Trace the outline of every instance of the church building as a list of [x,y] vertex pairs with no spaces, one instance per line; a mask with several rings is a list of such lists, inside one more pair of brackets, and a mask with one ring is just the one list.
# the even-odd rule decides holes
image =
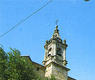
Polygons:
[[68,46],[66,42],[66,40],[62,40],[59,34],[58,26],[56,26],[56,29],[55,29],[53,34],[50,40],[47,40],[44,46],[45,52],[45,54],[44,59],[42,63],[44,64],[42,65],[32,61],[33,64],[35,68],[35,72],[41,76],[39,77],[48,77],[49,78],[53,75],[56,79],[57,80],[77,80],[73,78],[72,79],[69,75],[68,77],[68,71],[69,73],[70,69],[66,67],[67,63],[66,56],[66,49]]

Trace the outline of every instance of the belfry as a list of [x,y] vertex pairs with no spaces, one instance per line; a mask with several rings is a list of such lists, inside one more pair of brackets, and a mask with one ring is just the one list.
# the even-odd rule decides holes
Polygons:
[[62,40],[59,34],[58,26],[56,26],[56,29],[55,29],[53,34],[50,40],[47,40],[45,46],[44,45],[45,50],[45,54],[43,63],[46,68],[45,73],[45,77],[50,77],[51,75],[56,76],[54,77],[58,80],[67,80],[68,78],[68,72],[70,69],[66,67],[67,63],[66,58],[66,49],[68,45],[66,44],[66,40],[62,41]]

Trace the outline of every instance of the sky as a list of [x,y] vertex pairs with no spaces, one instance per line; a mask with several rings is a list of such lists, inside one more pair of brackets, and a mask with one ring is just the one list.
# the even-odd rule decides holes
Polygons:
[[[58,20],[58,23],[60,35],[63,41],[65,38],[67,41],[68,46],[67,51],[67,59],[68,63],[67,67],[71,69],[68,74],[72,77],[78,80],[95,80],[95,55],[95,30],[95,0],[91,0],[88,2],[83,1],[85,0],[52,0],[52,2],[50,3],[44,8],[35,14],[23,23],[7,34],[5,36],[1,37],[0,38],[0,43],[6,52],[10,51],[10,48],[15,48],[19,50],[20,50],[22,56],[30,56],[32,60],[40,64],[42,64],[42,62],[44,58],[44,52],[45,54],[44,47],[45,41],[50,39],[51,38],[55,28],[56,24],[56,20]],[[0,0],[0,35],[7,31],[20,21],[38,9],[45,4],[48,0]]]

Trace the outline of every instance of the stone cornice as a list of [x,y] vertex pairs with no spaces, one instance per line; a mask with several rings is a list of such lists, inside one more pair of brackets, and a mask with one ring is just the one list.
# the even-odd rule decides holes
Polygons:
[[71,78],[69,75],[67,80],[75,80],[77,79]]
[[44,67],[46,67],[51,64],[54,64],[60,67],[61,67],[67,71],[71,70],[70,69],[57,63],[55,62],[50,62],[49,64]]

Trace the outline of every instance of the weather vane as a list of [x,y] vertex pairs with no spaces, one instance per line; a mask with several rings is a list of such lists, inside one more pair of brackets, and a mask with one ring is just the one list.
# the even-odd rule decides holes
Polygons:
[[58,25],[58,18],[56,21],[56,25]]

